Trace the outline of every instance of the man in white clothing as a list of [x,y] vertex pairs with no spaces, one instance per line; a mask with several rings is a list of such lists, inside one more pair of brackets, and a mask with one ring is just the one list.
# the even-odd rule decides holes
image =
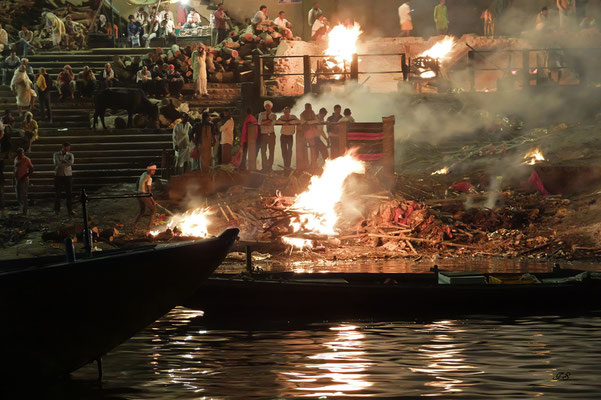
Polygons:
[[329,28],[329,24],[326,18],[322,15],[314,22],[311,33],[312,36],[312,40],[316,41],[320,41],[327,37],[328,30]]
[[8,34],[6,30],[4,29],[3,28],[1,24],[0,25],[0,52],[4,51],[5,49],[8,45]]
[[401,29],[401,36],[410,36],[413,29],[410,1],[406,1],[399,7],[398,12],[400,21]]
[[275,137],[274,124],[278,117],[272,112],[273,103],[268,100],[264,102],[264,107],[265,111],[260,113],[258,119],[261,148],[262,170],[264,172],[268,172],[272,170],[275,148]]
[[269,22],[268,15],[268,11],[267,6],[263,5],[261,5],[259,9],[251,21],[251,22],[255,27],[255,28],[262,24],[267,23]]
[[291,29],[291,24],[285,17],[285,12],[280,10],[279,15],[276,19],[272,20],[274,24],[280,26],[278,27],[284,28]]
[[319,8],[319,5],[316,1],[314,4],[313,2],[313,7],[309,10],[308,15],[308,23],[311,30],[315,22],[319,17],[323,15],[323,11]]
[[181,174],[185,173],[189,166],[190,160],[190,145],[189,134],[192,128],[190,123],[188,114],[183,114],[182,119],[174,126],[172,135],[173,145],[175,152],[175,165],[177,173]]
[[292,115],[290,107],[284,107],[284,113],[276,122],[277,125],[282,125],[280,133],[280,139],[282,156],[284,161],[284,166],[285,170],[289,170],[291,167],[291,163],[293,150],[294,136],[296,133],[296,127],[300,124],[300,120],[294,115]]

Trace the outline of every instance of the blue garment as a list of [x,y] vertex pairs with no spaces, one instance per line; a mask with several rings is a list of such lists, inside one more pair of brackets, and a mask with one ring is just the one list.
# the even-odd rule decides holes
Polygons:
[[139,35],[142,33],[142,27],[140,23],[136,21],[134,22],[129,21],[127,27],[128,33],[128,37]]

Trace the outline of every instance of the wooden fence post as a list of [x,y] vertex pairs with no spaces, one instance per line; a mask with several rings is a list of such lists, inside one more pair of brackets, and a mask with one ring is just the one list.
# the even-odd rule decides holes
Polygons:
[[387,181],[393,182],[394,175],[395,153],[394,149],[395,143],[395,116],[382,117],[383,129],[383,154],[384,152],[383,161],[383,174],[382,178]]
[[303,58],[303,65],[304,87],[304,94],[309,94],[312,92],[311,61],[309,55],[304,55]]
[[350,79],[355,82],[358,82],[359,75],[358,58],[358,54],[353,52],[350,67]]
[[527,89],[530,85],[530,50],[523,50],[522,53],[522,73],[523,79],[524,89]]
[[258,124],[248,124],[248,138],[247,136],[248,142],[247,156],[248,162],[248,171],[256,171],[257,142],[258,132]]
[[338,148],[337,150],[338,156],[343,156],[345,153],[347,149],[347,137],[348,123],[344,122],[345,123],[340,123],[336,126],[336,130],[338,137]]
[[468,69],[469,73],[470,91],[475,91],[476,74],[475,65],[475,53],[473,50],[469,50],[471,51],[468,51]]

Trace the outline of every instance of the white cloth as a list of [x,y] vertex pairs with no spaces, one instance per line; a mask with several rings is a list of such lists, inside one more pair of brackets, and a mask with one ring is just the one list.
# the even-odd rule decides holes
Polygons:
[[149,172],[144,172],[140,177],[138,183],[138,193],[150,193],[151,191],[152,180],[152,176],[147,173]]
[[406,2],[399,7],[398,12],[401,26],[404,23],[412,21],[411,12],[411,7]]
[[316,11],[314,8],[311,8],[308,13],[308,23],[310,27],[313,27],[314,22],[323,14],[322,10],[318,8]]
[[158,14],[158,18],[159,22],[161,22],[165,19],[167,15],[169,16],[171,21],[174,21],[174,15],[172,11],[165,12],[167,11],[163,10]]
[[184,123],[180,120],[174,127],[172,137],[173,143],[173,147],[175,151],[176,157],[176,167],[183,167],[185,163],[190,162],[190,148],[189,133],[192,128],[191,124],[188,122]]
[[54,153],[53,157],[53,161],[55,168],[55,172],[56,176],[72,176],[72,166],[74,162],[74,157],[72,153],[68,152],[64,153],[61,151]]
[[165,33],[168,35],[170,35],[174,33],[175,27],[174,21],[171,19],[167,21],[165,25]]
[[145,70],[139,70],[136,75],[136,83],[143,82],[145,82],[151,80],[152,78],[151,72],[148,69],[145,74],[144,71]]
[[[260,128],[260,133],[263,134],[271,134],[275,132],[274,129],[274,124],[273,124],[277,119],[277,115],[272,112],[271,111],[268,117],[266,111],[259,113],[258,123]],[[262,122],[268,120],[272,121],[272,124],[262,125]]]
[[220,143],[221,145],[228,144],[232,145],[233,144],[234,136],[234,122],[233,118],[230,117],[220,128],[221,135],[221,139]]
[[2,29],[0,29],[0,51],[3,51],[4,49],[8,44],[8,34],[6,30]]
[[284,115],[283,115],[277,120],[276,124],[281,125],[281,129],[280,133],[285,136],[294,135],[296,132],[296,125],[300,124],[300,120],[294,115],[290,114],[288,118]]
[[289,22],[286,18],[283,19],[279,17],[278,17],[272,21],[274,24],[283,28],[288,28]]
[[110,79],[114,78],[114,70],[112,69],[109,71],[106,70],[106,67],[103,71],[103,79],[112,78]]
[[197,51],[192,52],[193,70],[193,78],[196,83],[196,92],[202,95],[208,94],[207,85],[207,79],[206,56],[206,51],[201,54]]
[[31,81],[25,72],[20,72],[17,70],[14,75],[11,82],[10,86],[12,90],[16,92],[17,105],[21,107],[28,106],[30,105],[33,93],[33,85]]
[[323,27],[326,27],[326,24],[322,21],[318,19],[314,22],[314,23],[312,27],[311,34],[312,38],[314,37],[317,31]]
[[190,12],[187,17],[187,21],[185,21],[189,24],[199,24],[200,22],[200,15],[196,12]]
[[252,24],[257,25],[267,20],[267,16],[261,11],[259,9],[255,15],[252,20]]

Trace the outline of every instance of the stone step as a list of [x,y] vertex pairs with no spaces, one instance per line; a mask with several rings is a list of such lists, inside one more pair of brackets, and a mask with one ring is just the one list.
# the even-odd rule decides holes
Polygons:
[[[96,150],[92,149],[88,146],[80,149],[78,145],[78,150],[74,152],[75,157],[79,158],[96,157],[105,157],[108,159],[117,159],[126,160],[130,157],[135,157],[139,158],[144,157],[154,158],[161,155],[163,149],[172,150],[172,144],[170,141],[169,145],[162,148],[139,148],[123,149],[122,147],[117,149],[106,149],[100,152]],[[42,159],[50,160],[55,152],[59,150],[56,145],[52,145],[47,148],[36,148],[35,143],[31,150],[30,158],[37,160]],[[76,146],[74,142],[71,147]]]

